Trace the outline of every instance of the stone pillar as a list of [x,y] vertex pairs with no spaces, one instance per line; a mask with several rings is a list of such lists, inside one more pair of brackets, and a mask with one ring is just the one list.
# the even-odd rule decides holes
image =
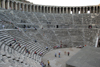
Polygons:
[[99,14],[100,12],[100,5],[99,7]]
[[88,11],[88,7],[86,7],[86,14]]
[[19,3],[19,10],[22,10],[21,5],[21,3]]
[[68,15],[68,7],[66,7],[66,12]]
[[34,12],[34,5],[32,5],[33,7],[32,8],[32,12]]
[[0,8],[3,8],[1,7],[2,1],[0,0],[0,1],[1,1],[0,4]]
[[42,6],[40,6],[40,12],[42,12]]
[[40,6],[36,5],[37,7],[37,13],[38,11],[38,7]]
[[76,14],[78,14],[78,7],[76,7]]
[[55,11],[57,14],[57,8],[56,6],[56,11]]
[[50,8],[50,14],[51,12],[51,6]]
[[91,7],[89,5],[89,10],[91,14]]
[[25,4],[23,2],[22,6],[22,10],[25,11],[24,8],[25,8]]
[[98,6],[96,6],[96,13],[98,13]]
[[11,9],[14,9],[13,5],[14,6],[12,1],[11,3]]
[[15,4],[15,10],[17,10],[17,1]]
[[9,0],[7,0],[7,9],[9,9]]
[[3,0],[2,3],[2,8],[6,9],[5,8],[5,0]]
[[30,3],[30,12],[32,12],[32,5]]
[[53,14],[54,12],[54,6],[53,8]]
[[26,4],[26,11],[28,11],[28,4]]
[[70,14],[71,12],[71,6],[70,8]]
[[73,6],[73,14],[75,14],[75,10]]
[[95,13],[95,6],[93,6],[93,13]]
[[34,10],[33,11],[35,12],[35,4],[33,8]]
[[80,7],[80,14],[82,14],[82,7]]
[[80,6],[80,15],[82,12],[82,10]]
[[48,5],[46,11],[47,9],[47,14],[48,12]]
[[54,13],[56,13],[56,7],[54,7]]
[[43,11],[45,14],[45,6],[42,8],[44,8]]
[[63,14],[64,12],[64,7],[62,7],[63,9]]
[[61,7],[59,7],[59,13],[61,13]]
[[83,13],[85,13],[85,7],[83,7]]

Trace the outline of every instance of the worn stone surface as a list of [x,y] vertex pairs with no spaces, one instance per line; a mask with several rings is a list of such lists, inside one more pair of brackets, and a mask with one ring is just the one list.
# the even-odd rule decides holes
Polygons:
[[[68,60],[69,59],[79,51],[80,51],[80,49],[74,48],[63,48],[61,49],[53,50],[49,52],[45,55],[44,56],[42,59],[44,62],[44,64],[45,62],[47,66],[47,60],[51,61],[50,62],[50,67],[65,67],[67,59]],[[60,50],[61,55],[60,59],[58,54]],[[70,52],[70,56],[67,55],[68,50]],[[57,53],[57,57],[55,57],[55,53]],[[66,56],[64,53],[66,50]]]

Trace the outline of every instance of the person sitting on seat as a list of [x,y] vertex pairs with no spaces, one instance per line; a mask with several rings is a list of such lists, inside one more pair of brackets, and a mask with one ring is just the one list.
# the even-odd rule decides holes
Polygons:
[[38,40],[35,40],[35,44],[37,41]]
[[13,41],[16,42],[15,38],[14,37]]
[[12,45],[10,42],[9,46],[11,47]]
[[34,54],[37,54],[35,50]]
[[19,44],[17,45],[21,48],[20,42]]
[[48,47],[46,47],[46,50],[48,50]]

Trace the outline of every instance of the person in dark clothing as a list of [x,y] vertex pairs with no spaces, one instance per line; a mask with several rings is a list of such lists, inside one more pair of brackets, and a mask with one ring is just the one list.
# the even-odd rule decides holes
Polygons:
[[38,40],[35,40],[35,44],[37,41]]
[[10,42],[9,46],[11,47],[12,45]]
[[68,51],[68,57],[70,53]]

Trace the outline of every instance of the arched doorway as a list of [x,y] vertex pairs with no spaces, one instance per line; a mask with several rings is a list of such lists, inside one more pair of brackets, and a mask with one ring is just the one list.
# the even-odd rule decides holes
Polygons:
[[100,47],[100,38],[98,39],[98,43],[97,47]]

